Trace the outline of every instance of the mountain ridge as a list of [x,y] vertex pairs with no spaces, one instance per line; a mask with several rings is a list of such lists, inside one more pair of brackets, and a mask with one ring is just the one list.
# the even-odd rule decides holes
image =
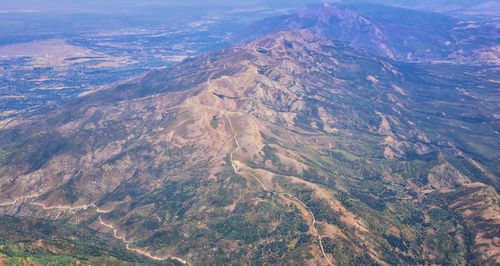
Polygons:
[[[364,3],[372,3],[410,8],[435,12],[449,13],[458,16],[462,15],[477,16],[489,16],[498,17],[498,13],[494,11],[500,7],[499,2],[487,0],[471,1],[452,1],[446,0],[430,1],[426,0],[422,1],[402,1],[370,0],[365,0]],[[360,3],[357,1],[343,0],[344,3]]]
[[[294,31],[270,35],[253,42],[186,61],[171,69],[156,71],[133,82],[83,97],[40,122],[12,124],[1,131],[2,177],[11,176],[10,180],[1,184],[2,192],[14,191],[20,195],[42,194],[2,207],[5,214],[63,219],[106,232],[110,229],[99,224],[99,219],[120,229],[125,239],[135,239],[133,248],[151,251],[153,256],[168,254],[182,258],[190,263],[242,261],[255,257],[264,262],[327,263],[320,250],[334,263],[413,263],[434,257],[435,262],[447,260],[421,250],[405,239],[434,226],[411,216],[396,218],[395,213],[404,212],[399,204],[420,213],[434,212],[436,208],[448,215],[443,206],[466,200],[454,190],[485,195],[484,216],[495,214],[488,223],[498,223],[497,213],[485,202],[498,201],[498,194],[479,181],[498,187],[494,163],[499,159],[459,142],[461,134],[494,134],[494,106],[479,111],[473,103],[465,104],[458,95],[448,99],[440,97],[456,93],[455,87],[447,85],[449,73],[461,73],[463,67],[433,65],[436,70],[446,69],[447,77],[428,67],[365,56],[363,52],[318,36],[308,31]],[[440,106],[448,106],[469,112],[467,121],[459,116],[452,120],[456,129],[468,127],[456,137],[445,135],[452,123],[441,119]],[[38,209],[30,201],[52,206],[92,204],[110,212],[98,215],[91,209],[63,212],[57,209]],[[461,241],[438,234],[445,242],[456,243],[463,251],[440,250],[458,262],[466,259],[457,255],[467,249]],[[486,240],[495,233],[485,233],[485,227],[464,216],[462,223],[476,226],[472,234]],[[403,229],[399,236],[391,231],[376,233],[381,223]],[[468,89],[468,94],[484,102],[490,92]],[[467,80],[472,85],[492,86],[487,77]],[[477,258],[495,249],[475,247],[471,253]],[[315,218],[322,245],[318,245],[312,228]],[[456,200],[439,202],[442,193],[452,193]],[[281,197],[260,188],[263,184],[270,190],[293,197]],[[466,213],[476,206],[453,206]],[[474,130],[477,118],[487,124]],[[296,231],[284,228],[286,223],[292,223]],[[402,250],[411,250],[413,257],[403,255]],[[468,234],[459,227],[457,234],[463,237]],[[22,139],[30,140],[13,145],[8,143]],[[376,211],[386,212],[387,217],[377,216]],[[253,253],[253,245],[259,245],[259,253]],[[495,261],[499,257],[494,253],[488,260]],[[421,79],[430,82],[423,89]],[[267,217],[279,217],[270,224]],[[430,124],[424,116],[433,116]],[[438,87],[431,95],[425,92]],[[2,202],[9,200],[4,192]],[[416,80],[412,73],[421,73]],[[17,195],[10,192],[10,201]],[[206,245],[215,249],[207,252]]]
[[307,29],[335,41],[341,41],[352,47],[365,50],[375,55],[407,62],[421,62],[444,61],[452,63],[485,63],[498,64],[498,20],[492,19],[479,23],[451,17],[445,15],[415,10],[371,4],[358,4],[354,3],[346,4],[327,4],[303,9],[298,12],[266,19],[255,23],[236,36],[236,38],[250,39],[275,32],[294,30]]
[[[500,258],[494,240],[500,220],[498,208],[498,142],[498,87],[494,85],[495,67],[405,63],[374,56],[306,29],[268,35],[252,42],[187,60],[169,69],[155,71],[131,82],[81,97],[68,105],[27,121],[17,120],[3,127],[0,133],[0,170],[1,210],[2,214],[62,220],[113,235],[134,249],[156,257],[168,255],[191,264],[255,263],[334,264],[420,264],[424,262],[462,264],[473,261],[496,263]],[[470,198],[480,197],[478,205],[470,204]],[[74,206],[69,211],[56,206]],[[48,207],[37,208],[37,203]]]

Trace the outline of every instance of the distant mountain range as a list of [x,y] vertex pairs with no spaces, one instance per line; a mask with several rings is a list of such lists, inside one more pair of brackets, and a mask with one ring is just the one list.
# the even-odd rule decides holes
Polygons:
[[84,95],[57,109],[40,110],[39,115],[3,121],[0,125],[0,246],[0,260],[23,263],[31,261],[98,264],[245,265],[493,265],[500,263],[498,236],[500,232],[499,190],[500,186],[500,84],[497,61],[475,56],[478,50],[491,48],[495,40],[484,32],[496,32],[490,24],[462,23],[441,15],[391,8],[357,5],[352,7],[324,5],[294,14],[267,19],[251,26],[234,39],[248,42],[186,60],[168,69],[156,70],[123,84]]
[[390,6],[394,6],[417,9],[438,12],[442,12],[460,15],[483,15],[499,17],[500,15],[499,11],[500,9],[500,2],[493,0],[365,0],[361,1],[347,0],[343,0],[342,3],[360,3],[360,2],[381,4]]
[[357,4],[339,5],[325,4],[318,7],[304,9],[300,12],[267,19],[256,23],[240,33],[239,38],[245,38],[250,39],[278,31],[285,31],[299,29],[307,29],[333,40],[344,42],[353,47],[366,50],[376,55],[409,62],[422,61],[484,62],[497,63],[500,57],[500,33],[498,29],[500,20],[475,21],[459,20],[455,18],[440,14],[369,4]]

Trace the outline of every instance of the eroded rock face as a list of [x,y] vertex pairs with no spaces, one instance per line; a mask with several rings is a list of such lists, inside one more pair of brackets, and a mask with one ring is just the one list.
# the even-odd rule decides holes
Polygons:
[[[196,264],[238,263],[329,264],[418,264],[422,262],[466,264],[469,255],[488,262],[498,259],[493,247],[481,248],[485,242],[495,243],[494,230],[477,231],[472,245],[463,240],[471,236],[464,226],[473,224],[467,209],[452,205],[458,202],[467,203],[471,197],[450,198],[446,201],[435,200],[438,193],[469,191],[472,182],[481,182],[491,195],[497,196],[498,174],[494,126],[498,121],[487,121],[479,128],[476,121],[495,108],[495,104],[480,106],[456,94],[456,86],[449,85],[449,77],[463,73],[461,66],[409,65],[367,56],[361,52],[323,38],[310,31],[294,31],[272,35],[247,44],[188,60],[170,69],[153,72],[133,82],[85,96],[55,112],[4,127],[0,132],[0,210],[5,214],[61,220],[113,234],[114,238],[129,244],[129,251],[155,258],[171,256]],[[489,90],[473,89],[491,85],[488,72],[482,72],[485,78],[465,80],[478,101],[492,101]],[[484,222],[489,225],[498,218],[499,212],[493,207]],[[453,211],[443,206],[453,206],[466,221],[459,220]],[[490,202],[481,200],[477,204],[486,207]],[[449,118],[448,109],[459,115]],[[441,228],[454,229],[449,235]],[[487,137],[479,139],[473,137],[479,134]]]

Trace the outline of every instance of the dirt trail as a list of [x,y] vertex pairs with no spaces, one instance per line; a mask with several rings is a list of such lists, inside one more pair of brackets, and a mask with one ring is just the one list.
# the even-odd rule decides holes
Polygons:
[[[103,221],[100,215],[98,217],[100,225],[112,230],[114,238],[118,239],[125,243],[126,249],[130,251],[141,255],[147,257],[152,260],[161,261],[169,259],[176,260],[186,265],[190,265],[187,261],[181,258],[173,256],[158,257],[153,255],[149,252],[136,248],[130,247],[131,241],[125,239],[125,237],[120,237],[117,230],[114,226]],[[68,212],[91,209],[94,209],[96,213],[102,214],[111,212],[99,208],[94,204],[75,206],[55,205],[57,206],[48,206],[42,203],[36,202],[27,202],[26,205],[32,205],[40,207],[44,210],[49,210],[70,211]],[[0,204],[0,207],[16,205],[19,202],[23,202],[31,198],[35,198],[40,196],[38,193],[33,195],[19,197],[9,202],[3,203]]]
[[102,220],[101,216],[98,217],[98,218],[101,225],[111,230],[113,233],[114,238],[115,238],[125,243],[126,249],[130,251],[141,255],[147,257],[152,260],[161,261],[169,259],[176,260],[183,264],[187,265],[191,265],[187,261],[181,258],[173,256],[168,256],[160,257],[153,255],[149,252],[136,248],[130,247],[130,245],[132,241],[126,239],[125,236],[119,236],[118,230],[111,224],[107,223]]
[[87,210],[85,209],[95,208],[95,205],[93,204],[89,205],[71,206],[60,205],[52,206],[48,206],[42,203],[34,202],[29,202],[28,205],[33,205],[41,207],[44,210],[55,210],[70,211]]
[[[334,265],[325,253],[321,235],[319,233],[316,227],[316,221],[315,217],[313,213],[308,206],[299,199],[292,195],[287,192],[278,192],[268,188],[261,180],[261,179],[254,175],[250,173],[246,173],[257,181],[261,185],[262,189],[266,191],[279,196],[283,196],[293,201],[301,206],[307,210],[311,216],[313,221],[312,224],[313,231],[314,231],[318,238],[319,244],[323,257],[325,258],[329,265]],[[233,134],[233,139],[237,147],[230,153],[230,159],[233,170],[238,174],[241,174],[233,158],[233,155],[240,147],[239,143],[237,138],[238,136],[234,129],[231,119],[224,113],[225,118],[227,119]]]
[[19,197],[11,201],[3,203],[0,203],[0,207],[9,206],[11,206],[17,204],[19,202],[23,202],[29,199],[38,197],[41,194],[31,194],[33,195],[23,196]]
[[[73,211],[77,211],[81,210],[94,209],[98,213],[107,213],[111,211],[106,211],[99,208],[94,204],[77,205],[77,206],[62,205],[48,206],[42,203],[38,202],[27,202],[24,204],[28,205],[32,205],[40,207],[44,210],[50,210]],[[21,202],[24,202],[29,199],[35,198],[41,195],[42,194],[34,194],[32,195],[19,197],[9,202],[1,203],[0,202],[0,207],[2,207],[11,206]]]
[[[316,227],[316,220],[314,215],[308,206],[304,203],[294,196],[286,192],[279,192],[269,189],[261,180],[261,179],[250,173],[246,173],[250,176],[256,180],[261,186],[263,190],[279,196],[283,196],[293,201],[301,206],[307,210],[312,218],[312,226],[313,230],[317,236],[320,248],[323,256],[329,265],[334,265],[325,253],[321,235],[319,233]],[[237,147],[230,153],[230,159],[231,165],[236,174],[241,174],[237,165],[234,160],[233,156],[236,151],[240,149],[240,145],[238,139],[238,135],[235,131],[231,119],[227,115],[227,113],[240,113],[238,112],[228,111],[224,111],[224,116],[227,120],[230,126],[233,136],[232,138]],[[211,76],[208,80],[208,92],[214,94],[213,89],[211,85]],[[201,106],[210,109],[216,109],[209,106]]]

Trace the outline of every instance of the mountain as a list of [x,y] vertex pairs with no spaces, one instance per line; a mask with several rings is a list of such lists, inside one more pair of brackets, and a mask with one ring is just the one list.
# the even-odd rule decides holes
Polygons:
[[[499,16],[498,10],[500,9],[500,5],[499,1],[485,0],[419,0],[365,0],[362,2],[381,4],[391,6],[395,6],[437,12],[449,13],[458,16],[468,15],[481,16]],[[344,0],[344,3],[358,3],[360,1]]]
[[340,41],[360,49],[364,49],[373,54],[399,60],[413,62],[425,61],[482,62],[497,63],[500,55],[498,46],[500,33],[498,29],[499,21],[495,19],[466,21],[440,14],[400,8],[369,4],[345,4],[339,5],[325,4],[320,6],[304,9],[300,12],[266,19],[255,23],[244,30],[235,38],[250,39],[275,32],[302,29],[310,30],[332,40]]
[[[374,54],[353,43],[333,39],[317,26],[305,29],[290,27],[284,32],[277,22],[275,31],[250,42],[188,59],[170,68],[153,71],[119,85],[85,94],[58,108],[41,110],[35,115],[2,121],[0,125],[0,241],[0,263],[30,262],[68,264],[224,265],[229,264],[352,265],[492,265],[500,263],[498,240],[500,225],[499,195],[500,153],[500,90],[497,65],[397,61],[384,54]],[[326,6],[325,14],[346,11]],[[342,20],[364,22],[356,14]],[[309,23],[307,19],[286,22]],[[318,15],[317,9],[304,12]]]

